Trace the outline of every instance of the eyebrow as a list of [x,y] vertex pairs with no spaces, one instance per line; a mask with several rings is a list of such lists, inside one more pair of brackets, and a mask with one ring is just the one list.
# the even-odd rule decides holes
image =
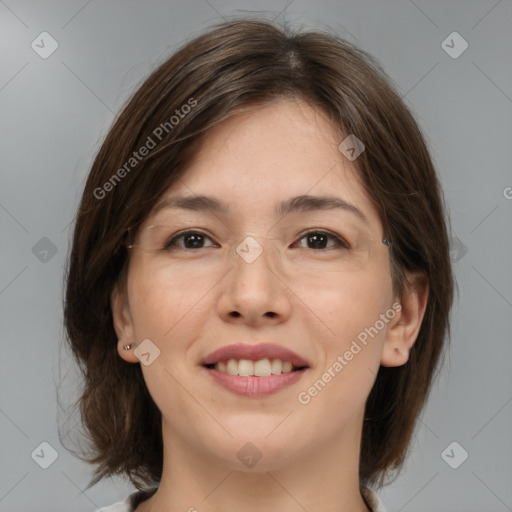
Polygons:
[[[365,214],[355,206],[341,198],[334,196],[323,196],[301,195],[283,201],[277,205],[275,212],[277,216],[284,216],[290,213],[301,212],[306,212],[318,210],[326,210],[341,209],[353,214],[368,225],[369,221]],[[173,196],[165,198],[156,205],[153,210],[153,214],[156,214],[163,209],[173,208],[197,211],[208,211],[215,214],[227,215],[230,206],[214,197],[203,195],[194,195],[192,196]]]

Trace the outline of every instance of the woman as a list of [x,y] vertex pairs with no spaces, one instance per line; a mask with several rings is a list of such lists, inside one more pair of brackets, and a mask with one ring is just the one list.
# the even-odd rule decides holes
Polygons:
[[293,33],[266,21],[238,20],[221,24],[188,43],[152,73],[127,104],[109,132],[92,166],[79,207],[67,277],[65,321],[69,343],[83,372],[84,388],[78,403],[93,455],[81,458],[98,466],[90,486],[113,474],[125,474],[138,489],[123,502],[103,509],[112,512],[178,510],[385,511],[375,491],[403,465],[417,417],[424,405],[448,334],[453,283],[443,197],[429,152],[417,124],[373,58],[339,38],[318,32]]

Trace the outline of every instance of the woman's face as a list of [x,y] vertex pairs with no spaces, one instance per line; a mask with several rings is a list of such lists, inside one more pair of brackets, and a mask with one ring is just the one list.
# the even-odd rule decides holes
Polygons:
[[[163,415],[164,441],[232,468],[243,469],[245,455],[262,456],[258,468],[269,469],[333,446],[344,434],[360,432],[364,406],[381,362],[386,335],[398,314],[391,286],[389,249],[382,241],[384,234],[378,214],[360,183],[354,165],[337,148],[342,141],[325,115],[301,100],[280,100],[254,111],[230,117],[210,131],[190,167],[178,181],[164,193],[157,209],[145,220],[131,252],[127,283],[127,304],[123,313],[114,315],[126,336],[120,339],[119,352],[125,360],[139,363],[132,352],[121,349],[130,340],[142,345],[141,368],[150,393]],[[277,209],[279,205],[304,194],[313,198],[328,196],[344,201],[335,207],[322,208],[319,201],[296,200],[284,214]],[[210,369],[203,364],[208,356],[218,349],[241,344],[250,348],[262,344],[273,344],[255,352],[240,350],[211,357]],[[288,374],[289,363],[271,362],[275,359],[291,360],[294,356],[279,353],[280,347],[299,356],[305,369]],[[195,200],[186,207],[173,207],[168,199],[179,197]],[[170,236],[186,230],[195,232],[175,239],[167,249],[161,248]],[[197,196],[207,196],[220,204],[219,210]],[[263,361],[256,364],[245,361],[237,365],[238,359]],[[237,360],[223,367],[227,357]],[[275,375],[265,376],[273,367]],[[255,372],[264,376],[246,376]]]

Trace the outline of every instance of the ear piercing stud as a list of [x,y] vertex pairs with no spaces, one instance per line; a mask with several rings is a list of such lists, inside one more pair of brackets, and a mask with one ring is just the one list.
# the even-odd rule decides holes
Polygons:
[[124,347],[122,347],[126,350],[130,350],[133,346],[136,346],[136,343],[132,343],[128,345],[124,345]]

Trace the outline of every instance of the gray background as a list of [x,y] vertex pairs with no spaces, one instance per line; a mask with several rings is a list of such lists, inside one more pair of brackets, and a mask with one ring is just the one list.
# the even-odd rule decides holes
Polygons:
[[[87,172],[101,141],[119,108],[149,71],[171,53],[179,43],[225,17],[263,11],[266,16],[321,29],[328,26],[377,57],[394,80],[428,136],[444,187],[451,215],[454,245],[453,256],[461,294],[453,309],[453,337],[450,354],[420,422],[411,453],[401,477],[379,493],[389,511],[512,511],[512,371],[512,314],[512,176],[510,165],[512,158],[512,4],[511,0],[451,1],[402,0],[370,1],[262,1],[192,0],[185,5],[174,1],[0,1],[1,76],[0,81],[2,184],[0,189],[1,249],[0,304],[2,331],[0,426],[0,511],[91,511],[124,498],[133,488],[121,480],[106,481],[83,493],[92,469],[66,451],[59,441],[57,421],[77,379],[62,348],[62,276],[69,248],[70,228]],[[30,45],[45,30],[58,42],[58,49],[45,60]],[[470,45],[458,58],[452,58],[440,44],[456,30]],[[59,454],[48,470],[36,464],[50,461],[50,450],[38,446],[47,441]],[[455,470],[445,462],[459,463],[464,449],[470,456]],[[461,49],[460,41],[447,39],[454,52]],[[455,440],[459,444],[444,457],[440,454]],[[64,383],[58,404],[56,388],[58,382]]]

